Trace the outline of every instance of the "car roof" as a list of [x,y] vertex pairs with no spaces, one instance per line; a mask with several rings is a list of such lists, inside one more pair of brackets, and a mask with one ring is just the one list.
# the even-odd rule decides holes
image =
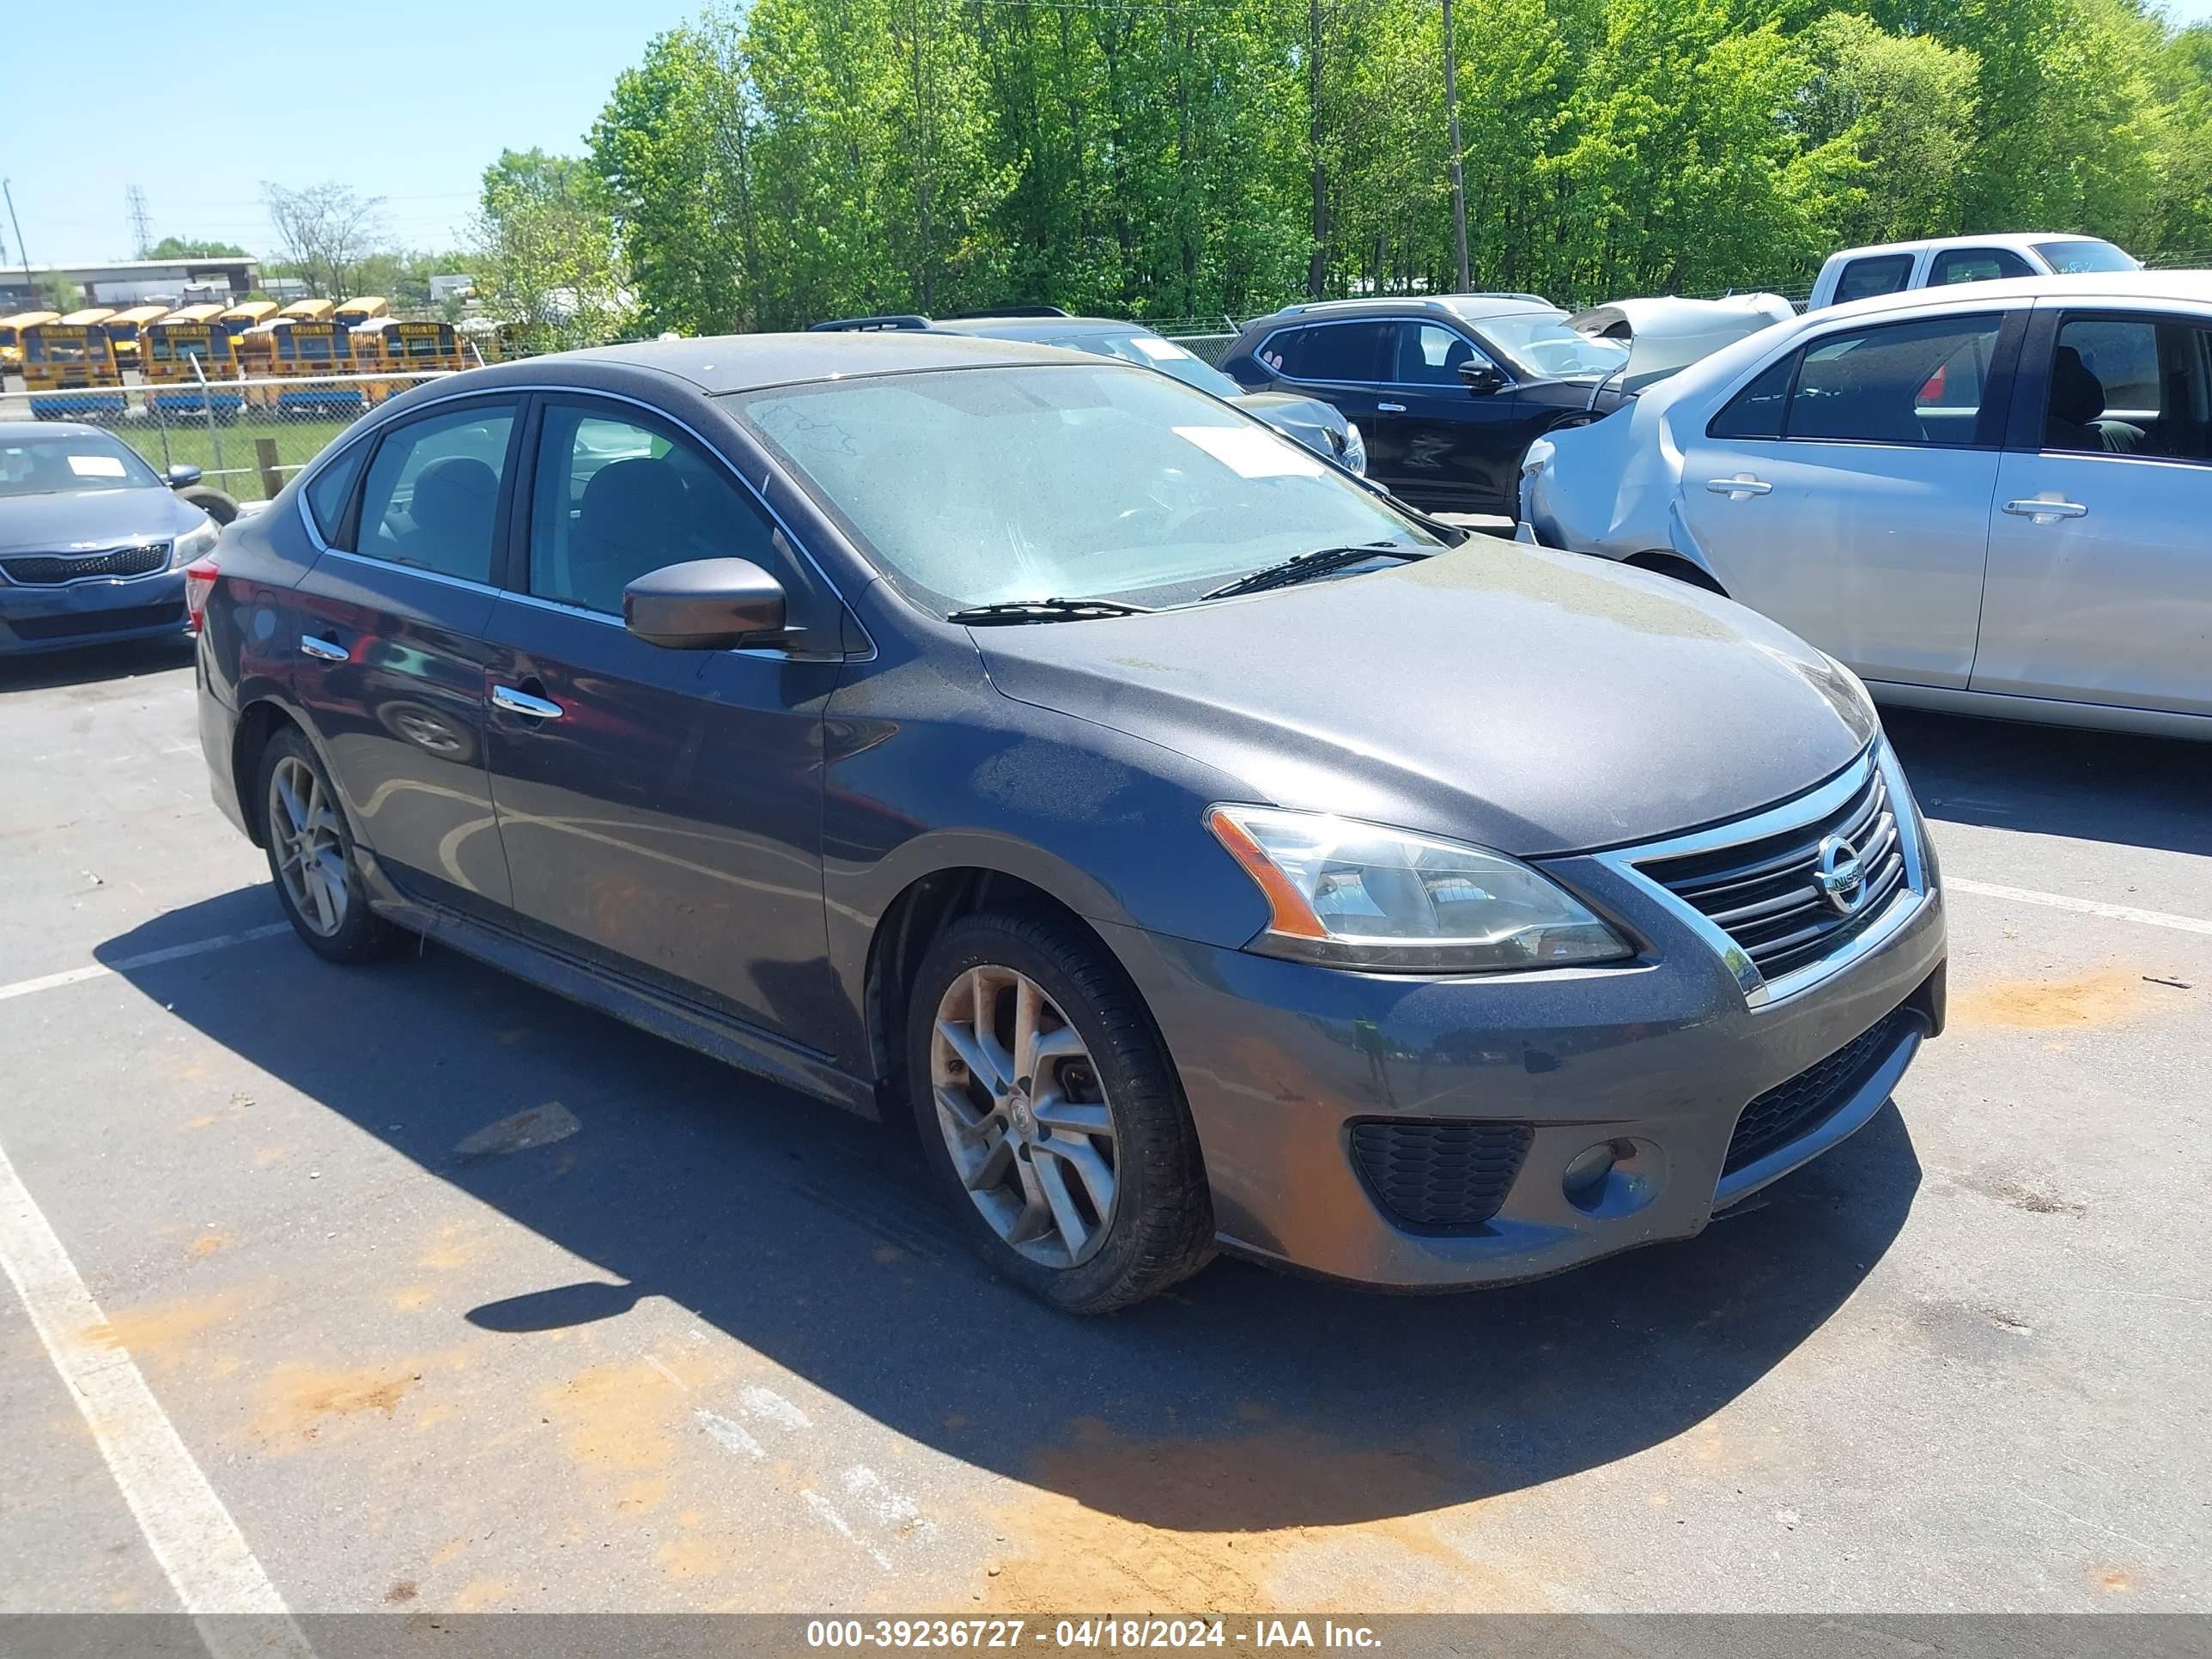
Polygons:
[[1247,325],[1247,329],[1262,325],[1278,325],[1304,319],[1329,319],[1349,318],[1440,316],[1466,322],[1478,322],[1487,318],[1507,315],[1559,314],[1561,309],[1540,295],[1521,293],[1470,293],[1447,295],[1387,296],[1301,302],[1285,307]]
[[1925,250],[1990,247],[2018,251],[2042,244],[2058,242],[2107,242],[2107,239],[2079,233],[2003,232],[1974,235],[1959,235],[1917,239],[1849,248],[1830,255],[1826,264],[1865,257],[1917,252]]
[[[549,365],[574,362],[645,368],[678,377],[711,396],[832,378],[992,366],[1064,362],[1067,354],[1046,346],[932,330],[864,332],[801,332],[724,336],[638,342],[537,357],[470,373],[485,385],[542,376]],[[508,367],[524,372],[517,376],[499,373]]]
[[2130,303],[2165,301],[2212,304],[2212,270],[2139,270],[2134,271],[2017,277],[1904,290],[1808,312],[1806,320],[1922,309],[1981,309],[1990,306],[2043,298]]
[[1155,331],[1143,325],[1126,319],[1064,315],[1048,317],[981,317],[933,320],[930,326],[933,331],[960,333],[972,337],[1010,339],[1044,343],[1058,336],[1109,331],[1130,335],[1152,335]]

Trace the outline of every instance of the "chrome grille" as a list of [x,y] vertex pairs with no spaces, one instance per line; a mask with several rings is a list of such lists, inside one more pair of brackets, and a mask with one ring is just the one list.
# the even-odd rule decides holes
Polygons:
[[171,557],[171,544],[165,541],[81,554],[38,554],[0,558],[0,571],[13,583],[28,586],[57,586],[83,580],[130,578],[154,574],[166,568]]
[[[1863,785],[1841,805],[1810,822],[1782,832],[1705,851],[1644,861],[1638,867],[1709,919],[1739,945],[1769,981],[1812,963],[1847,941],[1887,908],[1905,882],[1906,873],[1899,828],[1880,766],[1874,766]],[[1862,896],[1848,913],[1838,911],[1824,895],[1819,879],[1821,846],[1832,836],[1840,837],[1856,849],[1862,872]]]

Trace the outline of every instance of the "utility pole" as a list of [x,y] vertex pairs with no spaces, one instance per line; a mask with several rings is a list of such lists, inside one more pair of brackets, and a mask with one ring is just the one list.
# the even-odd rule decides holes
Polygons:
[[1462,293],[1471,289],[1471,283],[1462,159],[1462,142],[1456,82],[1456,62],[1453,0],[1442,0],[1442,16],[1449,152],[1449,173],[1456,264],[1456,289]]
[[135,258],[143,260],[148,258],[152,244],[150,231],[150,216],[144,192],[140,185],[132,183],[126,191],[127,213],[133,231]]
[[4,197],[10,222],[15,233],[17,252],[21,260],[27,290],[26,307],[35,307],[38,299],[26,245],[22,237],[12,198],[12,179],[0,179],[0,197]]

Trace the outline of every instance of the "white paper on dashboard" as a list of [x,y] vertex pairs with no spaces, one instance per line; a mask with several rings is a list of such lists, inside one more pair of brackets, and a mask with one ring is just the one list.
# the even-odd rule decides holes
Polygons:
[[1191,356],[1192,353],[1166,339],[1146,336],[1133,337],[1133,343],[1140,352],[1157,362]]
[[71,470],[76,477],[95,478],[122,478],[126,476],[125,464],[120,457],[98,454],[83,455],[73,454],[67,458]]
[[1320,460],[1263,427],[1174,427],[1175,434],[1203,450],[1242,477],[1249,478],[1282,477],[1320,477],[1324,470]]

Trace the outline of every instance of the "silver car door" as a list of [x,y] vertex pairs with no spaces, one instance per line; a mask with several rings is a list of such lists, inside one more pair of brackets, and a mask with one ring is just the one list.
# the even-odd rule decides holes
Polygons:
[[1837,327],[1813,337],[1749,381],[1700,431],[1683,432],[1680,519],[1727,592],[1832,653],[1869,680],[1962,689],[1972,668],[2002,411],[1983,396],[2003,378],[1991,373],[2006,316],[1997,311]]
[[2017,444],[2002,456],[1992,528],[1982,641],[1971,682],[1975,690],[2212,715],[2212,307],[2067,307],[2042,301],[2021,394],[2033,404],[2012,428]]

